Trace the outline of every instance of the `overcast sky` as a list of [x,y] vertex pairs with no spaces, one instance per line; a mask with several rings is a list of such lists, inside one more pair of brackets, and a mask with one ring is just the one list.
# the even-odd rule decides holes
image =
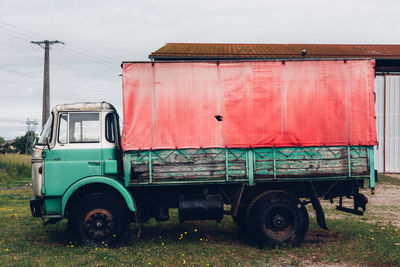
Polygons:
[[186,0],[152,1],[153,0],[110,1],[90,0],[82,1],[0,0],[0,135],[8,139],[23,135],[26,130],[25,122],[27,118],[38,120],[40,129],[43,80],[43,49],[38,46],[31,45],[29,41],[46,39],[63,41],[65,45],[52,46],[50,57],[51,107],[57,104],[85,101],[109,101],[117,108],[121,116],[122,108],[120,66],[121,61],[148,60],[148,55],[168,42],[249,43],[325,43],[400,44],[400,0],[373,1],[369,0],[275,0],[261,1],[211,0],[194,1]]

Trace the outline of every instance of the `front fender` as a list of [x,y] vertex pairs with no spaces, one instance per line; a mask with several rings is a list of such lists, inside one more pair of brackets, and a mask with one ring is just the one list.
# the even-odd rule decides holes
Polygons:
[[119,182],[116,180],[110,178],[98,176],[94,176],[90,177],[84,178],[76,182],[67,189],[67,190],[62,197],[62,213],[64,216],[65,212],[65,208],[67,204],[68,201],[75,191],[84,186],[88,184],[95,183],[105,184],[110,186],[117,190],[122,196],[124,199],[126,203],[128,208],[133,212],[135,212],[135,203],[133,198],[129,191]]

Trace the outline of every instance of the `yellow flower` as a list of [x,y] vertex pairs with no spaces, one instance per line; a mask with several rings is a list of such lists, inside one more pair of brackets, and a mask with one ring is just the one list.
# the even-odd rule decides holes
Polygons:
[[8,251],[10,249],[6,248],[5,251]]
[[374,237],[371,237],[371,240],[374,240]]
[[185,236],[187,233],[188,232],[184,232]]
[[182,262],[184,263],[182,264],[186,264],[186,260],[184,258]]
[[197,229],[194,229],[194,232],[197,232]]

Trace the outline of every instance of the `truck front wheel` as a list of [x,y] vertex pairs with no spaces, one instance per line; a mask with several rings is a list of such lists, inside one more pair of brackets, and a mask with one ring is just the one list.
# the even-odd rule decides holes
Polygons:
[[113,195],[100,193],[96,193],[82,197],[75,207],[75,211],[73,211],[70,219],[68,228],[79,235],[83,242],[89,245],[100,246],[111,246],[122,242],[127,238],[129,231],[129,219],[127,210],[124,203]]
[[279,246],[284,244],[297,245],[303,240],[308,230],[309,220],[307,211],[303,204],[294,196],[288,192],[280,191],[273,191],[266,194],[253,203],[249,208],[246,220],[246,225],[248,232],[256,243],[261,246],[267,245],[272,246]]

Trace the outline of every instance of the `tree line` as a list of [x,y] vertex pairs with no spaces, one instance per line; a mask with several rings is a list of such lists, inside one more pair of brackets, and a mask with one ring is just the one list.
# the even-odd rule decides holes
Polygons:
[[16,137],[15,140],[14,144],[10,144],[4,143],[7,141],[2,137],[0,135],[0,153],[16,153],[25,154],[26,152],[26,145],[27,139],[30,134],[28,130],[23,136]]

